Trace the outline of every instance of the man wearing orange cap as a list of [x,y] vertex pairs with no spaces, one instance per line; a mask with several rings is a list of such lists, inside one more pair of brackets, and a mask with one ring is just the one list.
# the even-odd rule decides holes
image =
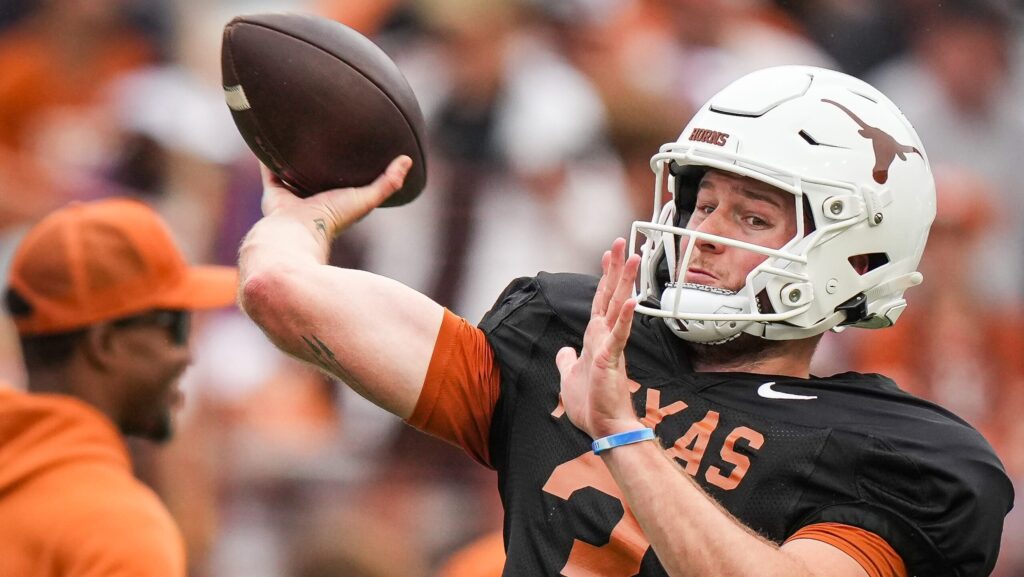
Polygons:
[[188,344],[190,311],[232,305],[237,272],[229,267],[189,267],[161,218],[143,203],[122,199],[70,204],[43,219],[25,236],[13,259],[4,301],[17,326],[28,376],[28,394],[0,387],[0,573],[9,577],[104,576],[185,576],[185,553],[181,534],[155,493],[133,477],[128,453],[119,433],[161,442],[172,436],[171,411],[183,399],[175,384],[192,360]]

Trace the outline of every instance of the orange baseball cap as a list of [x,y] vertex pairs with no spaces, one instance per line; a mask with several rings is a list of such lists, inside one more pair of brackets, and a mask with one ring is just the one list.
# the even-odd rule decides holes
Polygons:
[[168,227],[153,209],[140,202],[127,199],[106,199],[97,201],[70,204],[45,217],[27,233],[14,254],[8,284],[27,304],[26,310],[11,310],[18,333],[23,335],[54,334],[82,328],[96,323],[125,317],[156,309],[174,309],[191,310],[221,307],[232,304],[236,299],[237,268],[221,266],[190,266],[177,246]]

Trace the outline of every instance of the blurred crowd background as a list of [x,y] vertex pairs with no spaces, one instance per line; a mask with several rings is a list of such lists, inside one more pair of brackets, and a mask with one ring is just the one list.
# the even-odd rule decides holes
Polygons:
[[[939,210],[922,266],[926,282],[908,293],[911,305],[895,329],[828,335],[816,359],[816,375],[852,370],[889,374],[906,389],[950,408],[984,432],[1024,495],[1024,191],[1020,187],[1024,138],[1024,16],[1018,6],[991,0],[0,0],[0,276],[26,226],[68,201],[124,194],[145,200],[167,217],[192,261],[234,264],[239,241],[259,216],[260,185],[256,161],[241,140],[224,105],[220,80],[220,44],[223,25],[238,13],[303,10],[335,18],[373,38],[398,62],[420,100],[430,131],[428,188],[416,203],[375,212],[338,241],[333,259],[399,279],[476,322],[510,279],[542,270],[598,272],[601,251],[651,211],[653,179],[648,160],[661,144],[675,140],[694,108],[732,79],[768,64],[810,64],[838,68],[872,82],[898,104],[920,132],[936,172]],[[165,449],[133,444],[139,474],[163,496],[186,534],[192,577],[482,576],[502,518],[493,474],[437,440],[423,436],[311,369],[283,356],[236,310],[199,316],[193,343],[196,364],[185,377],[186,401],[176,440]],[[1008,517],[997,576],[1024,576],[1024,506]],[[24,377],[13,327],[0,317],[0,380],[23,387]],[[483,551],[463,549],[481,539]]]

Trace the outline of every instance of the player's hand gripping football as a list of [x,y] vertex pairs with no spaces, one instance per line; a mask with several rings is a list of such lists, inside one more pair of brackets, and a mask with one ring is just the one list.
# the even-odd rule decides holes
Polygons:
[[330,240],[366,215],[401,188],[413,162],[408,156],[402,155],[392,160],[383,173],[367,186],[329,190],[304,198],[297,197],[271,170],[261,164],[261,170],[264,189],[261,205],[264,216],[279,215],[293,216],[305,222],[315,223],[318,232]]
[[624,349],[630,333],[636,301],[630,297],[641,258],[635,254],[625,259],[626,240],[619,238],[613,244],[611,250],[604,253],[602,260],[602,276],[593,300],[591,318],[585,333],[583,347],[579,358],[572,347],[561,348],[556,357],[556,363],[561,376],[561,396],[567,415],[573,423],[594,439],[642,427],[632,407],[627,376]]

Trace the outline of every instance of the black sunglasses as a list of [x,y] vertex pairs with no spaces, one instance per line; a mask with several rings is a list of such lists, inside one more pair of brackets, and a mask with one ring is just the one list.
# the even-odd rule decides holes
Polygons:
[[181,310],[157,310],[115,320],[111,324],[118,327],[145,324],[155,325],[168,331],[174,345],[183,346],[188,343],[191,326],[191,311]]

